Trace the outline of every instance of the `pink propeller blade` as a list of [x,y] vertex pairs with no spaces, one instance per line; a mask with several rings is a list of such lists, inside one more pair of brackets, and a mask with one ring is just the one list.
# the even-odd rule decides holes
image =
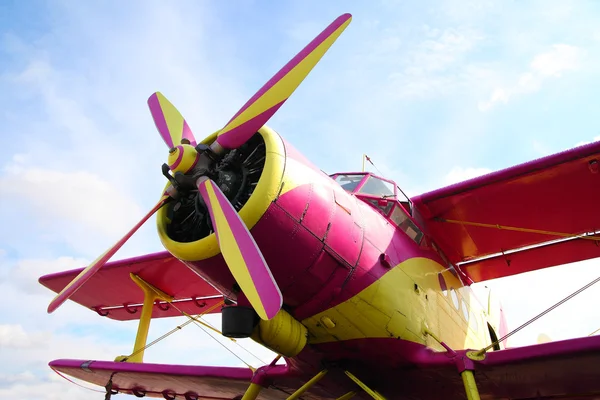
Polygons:
[[219,133],[216,142],[225,149],[237,148],[244,143],[260,128],[266,123],[292,94],[349,24],[352,18],[351,14],[343,14],[334,21],[276,74],[242,107]]
[[163,196],[161,200],[157,203],[151,211],[147,214],[121,239],[87,267],[62,290],[51,302],[48,307],[48,313],[51,313],[59,307],[79,289],[97,272],[103,267],[106,263],[123,245],[154,213],[170,200],[171,197]]
[[195,146],[196,142],[193,134],[189,126],[182,115],[172,103],[160,92],[156,92],[148,98],[148,105],[157,129],[168,147],[172,148],[180,144],[183,138],[188,139],[191,145]]
[[222,254],[236,281],[261,319],[266,320],[273,318],[281,308],[283,298],[279,288],[272,275],[254,239],[234,208],[216,184],[205,176],[198,180],[198,189],[207,206]]

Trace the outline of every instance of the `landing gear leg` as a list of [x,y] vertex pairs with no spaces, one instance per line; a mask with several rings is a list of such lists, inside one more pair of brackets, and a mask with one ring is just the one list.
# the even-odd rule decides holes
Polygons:
[[478,391],[473,372],[472,370],[464,370],[461,374],[467,397],[468,400],[480,400],[479,392]]
[[251,383],[250,385],[243,396],[241,400],[255,400],[258,396],[262,388],[262,386],[258,384],[254,383]]
[[320,380],[327,374],[328,370],[327,371],[326,369],[321,371],[293,393],[293,394],[288,397],[287,400],[295,400],[297,399],[307,390]]

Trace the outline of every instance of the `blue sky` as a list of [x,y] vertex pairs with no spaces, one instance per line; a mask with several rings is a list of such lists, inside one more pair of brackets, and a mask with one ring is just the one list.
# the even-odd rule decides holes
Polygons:
[[[166,159],[166,148],[155,129],[145,103],[149,95],[159,89],[182,111],[198,138],[221,128],[233,113],[289,59],[339,14],[352,12],[354,21],[298,90],[269,123],[326,172],[360,170],[362,153],[368,153],[379,169],[413,195],[492,170],[506,167],[600,138],[600,127],[597,121],[600,51],[599,4],[594,2],[536,1],[523,2],[455,1],[406,2],[400,1],[248,1],[222,2],[175,1],[81,2],[57,1],[0,2],[0,222],[0,289],[7,304],[0,308],[0,399],[9,398],[80,398],[84,391],[52,376],[45,364],[51,359],[64,357],[109,359],[129,351],[136,325],[111,323],[69,303],[51,316],[44,314],[51,295],[37,284],[38,275],[81,266],[109,247],[154,204],[164,183],[159,168]],[[598,260],[494,282],[488,285],[502,297],[513,328],[594,278]],[[599,327],[600,315],[591,307],[600,289],[593,288],[515,336],[512,345],[533,343],[540,331],[558,339],[587,334]],[[236,365],[240,363],[192,325],[180,333],[177,340],[165,341],[146,353],[149,361]],[[120,258],[160,250],[153,223],[148,223],[115,257]],[[154,321],[150,337],[158,336],[182,321]],[[253,351],[268,361],[270,354],[250,344]],[[242,351],[240,355],[257,366],[256,361]]]

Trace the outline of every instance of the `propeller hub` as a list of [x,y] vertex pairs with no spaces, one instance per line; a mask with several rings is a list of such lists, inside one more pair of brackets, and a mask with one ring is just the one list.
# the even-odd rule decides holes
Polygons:
[[193,169],[198,161],[199,154],[192,145],[188,144],[182,144],[175,147],[174,150],[169,152],[168,160],[168,164],[170,169],[174,173],[179,172],[186,173]]

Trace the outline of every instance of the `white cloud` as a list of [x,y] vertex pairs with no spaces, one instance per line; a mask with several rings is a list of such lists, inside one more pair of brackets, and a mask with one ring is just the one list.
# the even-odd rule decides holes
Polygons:
[[15,348],[19,349],[40,347],[40,346],[44,341],[44,335],[40,333],[34,334],[26,332],[20,324],[0,324],[0,348]]
[[133,200],[122,193],[113,185],[96,175],[83,170],[79,171],[65,172],[26,166],[21,164],[11,164],[4,169],[5,174],[0,177],[0,184],[4,188],[1,197],[11,197],[11,200],[19,203],[28,202],[37,213],[38,218],[47,219],[58,219],[84,225],[86,229],[97,230],[104,234],[115,236],[124,234],[142,214],[140,207]]
[[[13,267],[8,270],[7,278],[4,281],[13,285],[13,287],[17,287],[25,293],[32,294],[48,294],[48,290],[38,283],[38,278],[44,275],[57,272],[85,267],[90,260],[64,256],[53,260],[40,258],[36,259],[20,259],[15,262]],[[4,280],[0,278],[0,283]]]
[[[391,73],[388,78],[392,91],[400,98],[416,98],[421,99],[435,96],[446,95],[449,91],[463,86],[474,77],[474,73],[465,74],[465,69],[475,69],[476,67],[464,63],[466,57],[484,37],[481,33],[473,29],[461,26],[454,28],[440,29],[424,26],[422,34],[426,39],[413,46],[403,58],[403,69],[399,72]],[[381,46],[386,45],[385,51],[389,55],[399,50],[399,38],[392,37],[377,45]]]
[[479,103],[479,107],[480,111],[487,111],[497,104],[502,103],[506,104],[513,96],[537,92],[545,81],[551,78],[560,78],[564,73],[577,71],[581,65],[585,55],[585,51],[579,47],[563,44],[555,44],[549,51],[536,55],[530,63],[528,71],[522,73],[517,79],[515,84],[506,86],[496,87],[492,92],[487,101],[483,101]]

